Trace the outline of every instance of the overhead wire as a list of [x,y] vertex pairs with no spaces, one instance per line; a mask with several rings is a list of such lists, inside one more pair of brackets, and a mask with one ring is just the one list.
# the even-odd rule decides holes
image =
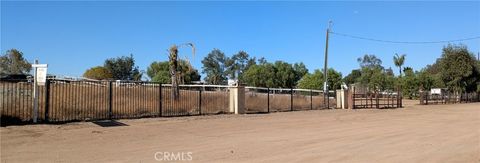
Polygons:
[[350,37],[350,38],[366,40],[371,41],[388,43],[407,44],[430,44],[443,43],[447,43],[465,41],[479,39],[480,39],[480,36],[471,37],[467,38],[456,39],[450,40],[430,41],[399,41],[385,40],[372,38],[356,36],[348,34],[341,33],[335,32],[330,31],[329,33],[334,34],[339,36]]

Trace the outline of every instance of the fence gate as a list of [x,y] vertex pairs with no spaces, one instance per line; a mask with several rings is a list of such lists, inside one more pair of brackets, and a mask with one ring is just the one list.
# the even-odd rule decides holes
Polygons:
[[365,89],[361,89],[357,90],[354,86],[351,91],[348,93],[351,93],[349,104],[351,101],[351,103],[350,107],[354,109],[367,108],[378,108],[376,109],[385,108],[398,108],[402,107],[402,98],[401,91],[391,92],[372,92],[368,91]]

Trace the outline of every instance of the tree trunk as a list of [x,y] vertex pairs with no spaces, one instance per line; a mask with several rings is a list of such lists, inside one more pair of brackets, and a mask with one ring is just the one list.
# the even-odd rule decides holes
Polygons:
[[176,72],[176,69],[175,69],[171,67],[170,69],[171,69],[170,73],[171,73],[172,91],[172,97],[175,101],[176,100],[179,98],[179,91]]
[[176,47],[175,45],[170,48],[169,62],[169,66],[171,78],[172,88],[172,99],[176,100],[179,99],[179,92],[177,76],[177,58],[178,52],[177,45]]
[[402,70],[401,66],[399,66],[399,71],[401,77],[402,74]]

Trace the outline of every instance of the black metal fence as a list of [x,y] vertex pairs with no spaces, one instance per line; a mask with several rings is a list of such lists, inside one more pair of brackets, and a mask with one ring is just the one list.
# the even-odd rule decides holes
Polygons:
[[333,97],[333,91],[329,93],[329,104],[328,102],[329,107],[323,102],[327,99],[324,95],[322,91],[315,90],[299,89],[289,89],[273,88],[251,87],[246,87],[245,92],[245,108],[247,113],[259,113],[280,112],[291,111],[310,110],[314,110],[330,108],[334,108],[336,101]]
[[[173,99],[171,85],[152,82],[98,81],[84,81],[54,80],[50,79],[42,86],[38,87],[39,96],[38,105],[38,121],[50,123],[60,122],[85,121],[149,117],[159,117],[182,116],[231,113],[230,108],[230,86],[180,85],[178,99]],[[247,87],[245,91],[245,106],[247,113],[264,113],[286,111],[307,110],[327,108],[324,104],[325,97],[321,91],[313,90],[263,88]],[[20,81],[0,81],[0,108],[2,125],[29,123],[33,122],[33,82],[26,80]],[[334,107],[336,99],[330,98],[330,108]]]
[[419,100],[421,105],[440,104],[446,104],[465,103],[476,102],[480,102],[480,94],[475,92],[469,93],[458,93],[444,92],[440,94],[432,94],[429,92],[422,92],[421,91]]
[[[228,87],[216,86],[179,86],[179,95],[177,100],[173,100],[172,93],[173,89],[170,85],[151,82],[125,82],[103,81],[80,81],[58,80],[48,80],[45,85],[38,87],[39,95],[38,105],[39,103],[38,120],[41,122],[59,122],[82,121],[127,118],[180,116],[212,114],[228,113],[229,105],[229,92]],[[2,125],[25,123],[32,123],[33,111],[33,81],[21,80],[23,81],[0,81],[0,106]]]

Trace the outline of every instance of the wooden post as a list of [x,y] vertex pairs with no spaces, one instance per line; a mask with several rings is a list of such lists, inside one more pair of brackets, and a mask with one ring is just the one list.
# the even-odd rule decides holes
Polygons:
[[347,100],[349,101],[347,103],[348,107],[346,108],[350,109],[354,109],[355,104],[354,95],[355,91],[355,87],[351,88],[348,91],[347,98],[348,96]]

